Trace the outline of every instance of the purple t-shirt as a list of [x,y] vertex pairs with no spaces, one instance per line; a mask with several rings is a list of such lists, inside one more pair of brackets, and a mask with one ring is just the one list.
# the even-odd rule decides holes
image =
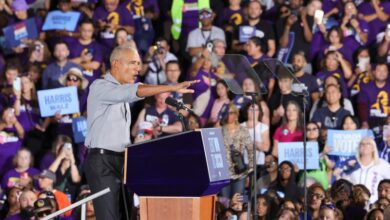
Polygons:
[[331,11],[332,9],[337,8],[341,13],[343,10],[343,2],[340,0],[325,0],[327,1],[322,1],[322,10],[323,10],[325,14]]
[[345,98],[349,97],[349,92],[347,88],[347,83],[346,85],[344,74],[342,70],[338,69],[337,69],[333,71],[323,70],[317,72],[316,76],[320,81],[320,91],[324,91],[323,84],[326,78],[330,76],[334,76],[339,79],[342,87],[343,97]]
[[3,190],[12,188],[12,187],[20,185],[19,184],[21,175],[24,173],[28,173],[28,175],[32,178],[40,173],[41,172],[37,169],[29,167],[26,172],[20,173],[14,168],[5,173],[5,174],[2,179],[1,184],[1,186]]
[[[102,63],[103,59],[102,47],[99,43],[93,40],[90,44],[85,45],[81,44],[79,40],[74,40],[71,47],[69,48],[70,52],[69,59],[72,59],[76,57],[80,57],[82,54],[86,54],[88,53],[92,54],[92,61],[96,61],[97,62]],[[96,69],[98,70],[94,70],[90,69],[91,70],[84,69],[83,72],[83,76],[89,81],[89,85],[91,85],[94,80],[98,78],[100,78],[101,74],[100,68]]]
[[[122,7],[118,6],[116,10],[112,12],[108,12],[105,8],[103,4],[102,6],[96,8],[93,15],[93,18],[92,18],[94,22],[98,22],[100,20],[104,20],[112,24],[120,25],[121,26],[133,26],[134,28],[134,21],[132,17],[130,12],[124,7]],[[104,30],[103,29],[100,33],[100,43],[110,51],[113,48],[114,44],[114,37],[115,33],[113,32],[108,32]]]
[[[206,99],[197,101],[207,103],[207,107],[204,110],[201,115],[198,115],[203,118],[208,118],[210,115],[212,106],[216,96],[216,90],[217,76],[213,73],[208,73],[202,70],[199,70],[195,77],[192,78],[192,80],[200,80],[200,82],[195,84],[190,88],[194,90],[194,94],[193,92],[192,97],[194,101],[198,99],[198,98],[210,89],[210,95],[206,101]],[[210,80],[208,79],[210,76]]]
[[[359,36],[356,31],[352,28],[348,28],[350,29],[346,32],[348,33],[344,33],[343,45],[345,45],[345,47],[350,48],[351,51],[354,51],[360,47],[366,45],[366,43],[362,42],[358,36]],[[358,19],[359,26],[362,32],[368,34],[369,36],[369,27],[367,22],[361,19]]]
[[127,0],[123,2],[121,7],[124,7],[133,14],[133,19],[137,19],[141,17],[143,10],[143,13],[150,12],[156,13],[160,13],[160,10],[158,4],[156,0],[139,0],[134,2],[133,0]]
[[2,144],[0,144],[0,177],[2,178],[4,174],[4,173],[13,168],[12,161],[13,157],[21,146],[21,142],[19,141],[15,142],[9,142]]
[[15,214],[15,215],[8,216],[3,220],[23,220],[22,216],[19,214]]
[[[353,53],[354,51],[350,50],[352,49],[347,46],[349,45],[343,44],[343,46],[337,50],[338,52],[342,54],[343,58],[351,64],[352,67],[354,65],[353,58]],[[325,50],[328,49],[329,49],[330,44],[328,42],[321,50],[320,54],[319,55],[321,59],[323,58],[325,54]]]
[[217,24],[222,27],[223,25],[228,24],[235,26],[238,26],[243,23],[243,22],[245,18],[244,13],[242,8],[241,8],[237,10],[233,10],[227,7],[228,8],[224,8],[221,14],[218,18]]
[[363,103],[367,104],[368,108],[368,113],[370,120],[370,124],[375,123],[374,121],[379,122],[386,118],[390,113],[390,83],[388,80],[386,84],[382,89],[377,87],[374,81],[362,85],[361,90],[358,97],[358,103]]
[[184,4],[182,14],[182,25],[181,36],[188,36],[189,33],[193,30],[199,27],[199,14],[198,1],[196,0],[184,0]]
[[[368,37],[368,44],[369,44],[373,43],[376,39],[377,34],[385,30],[387,23],[386,21],[381,21],[378,17],[370,22],[368,22],[368,24],[370,31]],[[370,2],[364,2],[358,6],[358,10],[360,14],[366,15],[370,15],[375,14],[375,10],[372,6]],[[390,2],[382,2],[381,1],[380,6],[387,15],[390,15]]]

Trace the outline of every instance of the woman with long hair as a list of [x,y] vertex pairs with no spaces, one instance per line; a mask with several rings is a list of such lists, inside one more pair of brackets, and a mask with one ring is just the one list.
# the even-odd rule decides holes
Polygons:
[[[269,151],[270,145],[269,126],[261,121],[263,115],[263,111],[259,102],[254,105],[254,107],[251,103],[247,103],[243,108],[241,112],[246,114],[246,121],[240,124],[247,128],[249,132],[252,142],[255,141],[256,149],[256,166],[263,166],[265,162],[265,153]],[[260,173],[265,169],[259,169]],[[254,129],[256,133],[254,137]],[[255,115],[253,115],[253,110],[254,112]]]
[[231,102],[230,101],[229,93],[229,89],[225,81],[219,79],[216,85],[216,98],[213,103],[211,110],[209,121],[209,123],[213,124],[217,122],[219,113],[224,105],[226,105]]
[[298,103],[294,101],[289,101],[282,121],[282,125],[277,128],[273,136],[274,140],[274,146],[273,144],[272,154],[278,158],[278,144],[281,142],[295,142],[303,140],[303,114],[301,109]]
[[301,191],[299,187],[297,186],[296,181],[296,174],[294,169],[294,165],[289,161],[284,161],[279,164],[278,175],[277,181],[275,185],[271,186],[270,185],[270,189],[277,191],[278,191],[284,194],[284,199],[288,199],[290,200],[297,201],[299,198]]

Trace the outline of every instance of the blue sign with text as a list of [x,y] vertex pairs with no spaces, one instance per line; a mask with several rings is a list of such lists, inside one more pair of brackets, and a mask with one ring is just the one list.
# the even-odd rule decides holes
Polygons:
[[58,112],[63,115],[69,114],[76,113],[80,112],[79,106],[79,102],[77,92],[77,88],[72,86],[73,87],[66,87],[54,89],[45,90],[41,90],[37,92],[40,111],[42,117],[46,117],[53,116]]
[[[304,169],[304,147],[303,142],[282,142],[278,144],[278,156],[279,164],[284,161],[289,161],[293,163],[293,164],[297,164],[300,169]],[[306,166],[308,170],[319,169],[319,150],[318,143],[316,142],[307,142],[306,149],[306,162],[307,162]]]

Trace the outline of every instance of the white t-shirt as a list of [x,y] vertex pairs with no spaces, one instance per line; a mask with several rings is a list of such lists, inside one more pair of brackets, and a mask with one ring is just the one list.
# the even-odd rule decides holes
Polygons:
[[[269,130],[269,129],[268,125],[265,124],[257,121],[256,128],[255,140],[260,142],[262,141],[262,137],[261,134]],[[265,153],[261,151],[257,150],[256,151],[256,164],[259,165],[264,165],[265,161]],[[253,128],[248,128],[246,122],[243,122],[241,125],[247,128],[249,132],[252,141],[252,143],[254,139],[253,136]],[[245,149],[244,154],[244,159],[245,163],[248,163],[248,155]],[[252,146],[247,146],[250,147],[254,147]]]
[[189,33],[187,42],[186,51],[188,51],[188,48],[195,48],[204,46],[207,42],[211,42],[215,39],[219,39],[225,42],[225,35],[224,31],[220,28],[213,26],[212,27],[210,31],[202,31],[200,27],[194,30]]

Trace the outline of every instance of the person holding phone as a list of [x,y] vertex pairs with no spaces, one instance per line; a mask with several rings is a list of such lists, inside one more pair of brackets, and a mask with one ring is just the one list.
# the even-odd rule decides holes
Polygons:
[[76,198],[77,188],[81,180],[81,176],[74,156],[72,144],[66,141],[59,150],[59,153],[53,163],[49,166],[49,170],[50,170],[56,174],[56,179],[55,188],[67,194],[72,198]]

